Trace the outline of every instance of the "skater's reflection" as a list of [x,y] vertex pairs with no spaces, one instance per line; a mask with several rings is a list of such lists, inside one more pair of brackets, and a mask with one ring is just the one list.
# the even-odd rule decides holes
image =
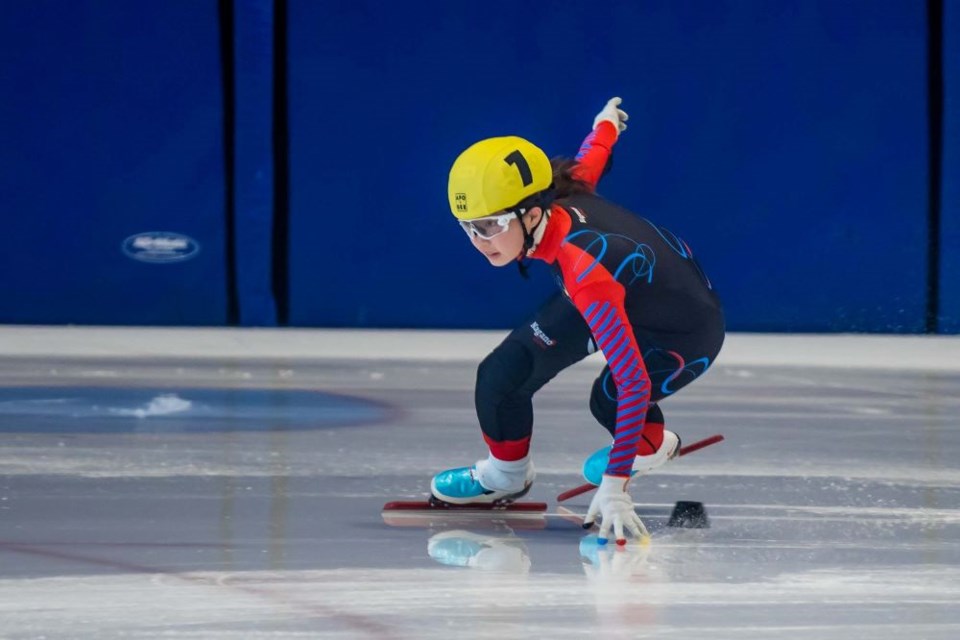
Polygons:
[[649,571],[650,567],[648,562],[651,548],[650,542],[643,544],[638,542],[623,546],[604,544],[599,544],[597,534],[590,534],[580,539],[579,548],[581,563],[585,574],[591,582],[627,580],[635,576],[645,576]]
[[[460,529],[446,530],[433,534],[427,542],[428,554],[434,561],[447,566],[463,567],[501,573],[528,574],[533,564],[525,541],[507,528],[502,531],[492,532],[477,532]],[[651,545],[635,543],[624,546],[598,544],[596,533],[582,537],[579,543],[579,552],[582,568],[590,583],[624,580],[647,576],[650,570],[648,562]]]
[[[652,544],[631,543],[624,546],[605,544],[598,544],[598,535],[592,534],[582,538],[579,545],[581,564],[587,580],[587,592],[593,597],[598,635],[608,640],[631,639],[644,636],[656,626],[662,615],[659,604],[663,585],[670,582],[669,577],[663,573],[663,565],[653,561],[651,554]],[[656,555],[658,561],[664,549],[659,547]]]
[[428,554],[434,560],[444,565],[466,567],[487,571],[517,574],[528,574],[532,565],[527,547],[522,540],[514,535],[496,535],[475,533],[467,530],[448,530],[432,535],[428,541]]

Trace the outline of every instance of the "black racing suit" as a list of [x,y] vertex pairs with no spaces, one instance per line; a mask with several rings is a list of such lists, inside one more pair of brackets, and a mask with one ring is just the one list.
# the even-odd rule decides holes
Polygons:
[[[590,403],[591,412],[615,438],[607,474],[627,477],[636,454],[652,453],[661,445],[664,421],[658,402],[703,374],[716,358],[724,339],[724,320],[719,300],[687,244],[672,233],[592,193],[580,193],[553,203],[543,237],[529,256],[549,263],[562,290],[512,333],[479,365],[476,389],[477,412],[485,438],[495,458],[514,461],[527,456],[533,421],[532,395],[560,371],[584,358],[599,346],[608,363],[594,383]],[[590,136],[577,156],[583,167],[581,174],[593,186],[599,178],[598,163],[605,163],[612,144],[600,145],[599,135]],[[594,131],[609,136],[604,127]]]

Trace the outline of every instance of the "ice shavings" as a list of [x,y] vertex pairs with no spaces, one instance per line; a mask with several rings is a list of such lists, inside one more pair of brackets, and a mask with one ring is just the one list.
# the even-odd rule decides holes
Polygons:
[[177,394],[161,394],[150,400],[147,404],[140,408],[132,409],[127,409],[109,408],[111,414],[123,416],[131,416],[143,419],[149,417],[170,415],[187,411],[192,407],[192,402],[179,397]]

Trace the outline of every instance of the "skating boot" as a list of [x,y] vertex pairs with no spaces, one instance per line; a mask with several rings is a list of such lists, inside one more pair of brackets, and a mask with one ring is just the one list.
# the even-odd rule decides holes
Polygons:
[[[643,475],[661,466],[669,460],[675,457],[679,452],[681,444],[679,436],[673,432],[665,429],[663,433],[663,440],[659,449],[654,453],[647,455],[637,455],[634,460],[631,475],[639,474]],[[583,477],[592,484],[599,485],[606,470],[612,445],[600,449],[587,458],[583,465]]]
[[438,473],[431,481],[431,500],[460,505],[467,504],[507,504],[523,496],[529,491],[535,476],[534,468],[528,457],[517,461],[501,461],[491,456],[470,467],[455,468]]

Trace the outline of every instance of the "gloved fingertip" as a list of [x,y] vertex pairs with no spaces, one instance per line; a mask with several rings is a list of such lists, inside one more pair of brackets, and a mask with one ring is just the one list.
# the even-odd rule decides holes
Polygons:
[[584,529],[588,529],[592,528],[593,524],[593,522],[591,521],[589,522],[585,522],[582,524],[582,528]]
[[625,538],[621,538],[616,540],[616,544],[619,546],[625,546],[627,541],[626,540]]
[[609,541],[605,538],[599,538],[598,536],[597,540],[597,544],[600,546],[605,546],[608,542]]

